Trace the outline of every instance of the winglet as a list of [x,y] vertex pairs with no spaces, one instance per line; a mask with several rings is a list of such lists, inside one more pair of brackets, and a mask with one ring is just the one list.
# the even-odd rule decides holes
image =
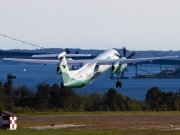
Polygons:
[[58,55],[58,59],[59,59],[65,56],[66,54],[66,52],[63,52]]

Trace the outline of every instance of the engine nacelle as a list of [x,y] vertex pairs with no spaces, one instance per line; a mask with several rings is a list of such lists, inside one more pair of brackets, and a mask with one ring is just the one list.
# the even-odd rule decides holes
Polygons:
[[117,74],[123,72],[123,71],[127,66],[127,64],[120,64],[120,66],[118,61],[117,63],[112,66],[112,72],[113,74]]
[[115,74],[119,71],[119,62],[116,62],[112,67],[112,73]]

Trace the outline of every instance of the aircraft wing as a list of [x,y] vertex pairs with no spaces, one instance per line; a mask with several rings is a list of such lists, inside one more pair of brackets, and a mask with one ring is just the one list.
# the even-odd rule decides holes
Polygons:
[[179,57],[177,56],[166,56],[162,57],[156,57],[146,58],[142,58],[128,59],[122,59],[114,60],[113,62],[110,60],[102,60],[97,62],[97,64],[102,65],[111,65],[115,62],[119,62],[119,64],[126,64],[130,63],[135,64],[136,63],[148,61],[152,62],[153,60],[168,59],[173,59]]
[[84,64],[92,62],[96,62],[96,65],[111,65],[115,63],[115,62],[119,62],[119,64],[126,64],[130,63],[135,64],[135,63],[148,61],[152,62],[153,60],[168,59],[173,59],[179,57],[177,56],[166,56],[162,57],[157,57],[147,58],[143,58],[127,59],[107,59],[109,60],[105,59],[100,59],[84,60],[67,60],[67,63],[71,65],[78,64]]
[[[163,57],[157,57],[147,58],[143,58],[127,59],[99,59],[83,60],[67,60],[68,65],[72,65],[85,64],[93,62],[96,62],[97,65],[112,65],[116,62],[119,62],[119,64],[126,64],[131,63],[135,64],[135,63],[148,61],[152,62],[154,60],[167,59],[171,59],[179,57],[177,56],[165,56]],[[59,64],[59,60],[54,60],[38,59],[26,59],[10,58],[4,58],[3,60],[15,61],[22,62],[30,63],[47,64]]]
[[3,60],[8,61],[13,61],[20,62],[31,63],[44,64],[58,64],[59,62],[59,60],[53,60],[39,59],[27,59],[13,58],[3,58]]
[[[37,55],[33,55],[30,57],[37,58],[48,58],[46,57],[51,58],[58,58],[58,55],[60,54],[41,54]],[[90,54],[65,54],[65,57],[89,57],[92,55]]]

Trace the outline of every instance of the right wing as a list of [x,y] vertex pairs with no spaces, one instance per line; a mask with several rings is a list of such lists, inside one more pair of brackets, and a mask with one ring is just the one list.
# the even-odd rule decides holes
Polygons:
[[[162,57],[157,57],[147,58],[143,58],[127,59],[99,59],[83,60],[67,60],[68,65],[73,65],[84,64],[82,65],[89,63],[96,62],[96,65],[112,65],[116,62],[119,62],[119,64],[126,64],[131,63],[135,64],[136,63],[148,61],[152,62],[154,60],[167,59],[171,59],[179,57],[177,56],[166,56]],[[47,64],[59,64],[59,60],[55,60],[39,59],[27,59],[11,58],[4,58],[3,60],[15,61],[22,62],[30,63]]]

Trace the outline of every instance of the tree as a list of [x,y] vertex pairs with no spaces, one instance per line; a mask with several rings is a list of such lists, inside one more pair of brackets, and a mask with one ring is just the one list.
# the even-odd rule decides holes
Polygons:
[[36,107],[33,105],[37,104],[35,102],[35,94],[29,90],[26,86],[20,86],[14,90],[14,95],[13,93],[14,97],[14,105],[17,107],[27,108],[31,108],[32,109]]
[[98,93],[93,93],[91,94],[87,97],[86,104],[85,103],[87,111],[100,111],[101,109],[101,95]]
[[4,102],[5,104],[5,95],[3,89],[2,82],[0,80],[0,111],[2,111],[6,110],[5,107]]
[[75,111],[83,110],[83,109],[80,97],[76,94],[75,95],[74,91],[68,88],[58,88],[60,87],[56,84],[54,84],[51,88],[52,105],[58,108],[66,109],[70,111],[77,110]]
[[137,101],[137,100],[129,98],[130,97],[126,97],[125,103],[126,107],[126,110],[129,111],[141,111],[142,110],[142,106],[141,106],[140,102]]
[[117,111],[118,110],[117,105],[117,99],[118,95],[116,90],[112,88],[110,89],[109,90],[107,94],[107,99],[106,103],[111,111]]
[[146,107],[153,111],[171,111],[171,110],[175,111],[179,110],[180,106],[180,97],[178,93],[169,92],[165,93],[166,92],[161,92],[158,87],[153,87],[147,92],[146,96],[146,100],[145,102],[147,103]]
[[61,96],[63,95],[60,95],[60,88],[58,84],[53,84],[53,86],[51,86],[51,92],[52,102],[51,102],[55,107],[62,108],[63,107],[62,103],[62,99]]
[[38,111],[43,111],[51,109],[52,107],[50,103],[51,103],[51,94],[50,96],[51,89],[50,85],[46,84],[45,85],[41,85],[39,86],[37,91],[35,95],[35,109],[40,110]]
[[120,111],[126,111],[127,110],[126,105],[126,97],[120,94],[118,94],[117,101],[117,105]]
[[150,106],[150,110],[155,111],[155,110],[158,111],[162,110],[162,105],[164,105],[163,98],[164,94],[163,96],[164,93],[161,92],[158,87],[153,87],[149,90],[148,91],[146,95],[146,101],[149,106]]

